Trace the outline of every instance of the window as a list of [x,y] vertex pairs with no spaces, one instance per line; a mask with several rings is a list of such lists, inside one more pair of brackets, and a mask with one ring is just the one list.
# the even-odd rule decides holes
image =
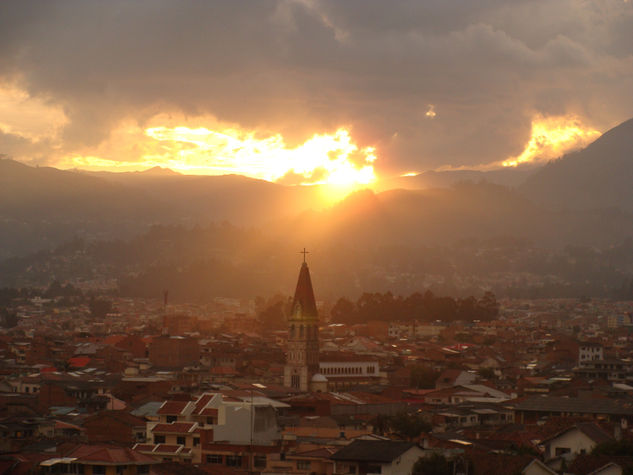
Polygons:
[[206,423],[209,424],[214,424],[214,418],[210,416],[209,415],[206,419]]
[[141,475],[145,475],[150,473],[149,469],[149,465],[141,465],[137,466],[137,474]]
[[165,436],[163,435],[155,435],[154,438],[154,443],[158,444],[165,443]]
[[311,465],[311,462],[307,460],[298,460],[297,463],[297,469],[300,470],[309,470]]
[[255,454],[253,463],[255,468],[264,468],[266,465],[266,456],[264,455],[256,455]]
[[126,471],[128,467],[124,465],[120,465],[116,466],[116,474],[119,475],[123,475]]
[[571,450],[570,448],[562,447],[557,447],[555,450],[555,455],[558,456],[571,452]]
[[193,440],[193,446],[196,447],[200,445],[200,439],[199,437],[195,437]]
[[207,454],[206,459],[207,463],[214,464],[221,464],[223,463],[223,459],[222,455],[218,454]]
[[177,420],[177,416],[169,415],[166,418],[166,422],[168,423],[175,422]]
[[177,439],[177,444],[181,445],[185,445],[185,437],[183,436],[178,436]]
[[371,464],[367,466],[367,472],[370,473],[374,474],[378,474],[382,473],[382,466],[378,464],[374,464],[374,465]]
[[292,375],[291,378],[291,386],[294,388],[300,388],[300,376],[298,375]]
[[94,465],[92,468],[92,473],[95,475],[105,475],[106,473],[106,467],[103,465]]
[[227,455],[226,458],[226,466],[235,467],[241,467],[242,465],[242,458],[241,456],[233,455]]

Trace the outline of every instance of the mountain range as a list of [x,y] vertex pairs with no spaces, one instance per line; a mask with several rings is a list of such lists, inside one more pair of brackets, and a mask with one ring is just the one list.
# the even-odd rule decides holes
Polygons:
[[0,160],[0,258],[22,255],[39,249],[50,248],[76,236],[97,239],[129,238],[156,224],[177,224],[187,226],[227,221],[240,226],[261,228],[271,235],[299,245],[312,242],[346,242],[369,248],[379,245],[402,244],[431,245],[468,238],[519,237],[546,246],[559,246],[567,244],[608,245],[633,235],[633,118],[610,130],[584,149],[564,156],[538,169],[508,169],[485,172],[475,171],[433,172],[387,181],[381,185],[395,188],[374,192],[367,190],[354,193],[330,208],[324,208],[321,187],[292,187],[239,176],[190,176],[159,168],[133,173],[66,171],[48,167],[32,167],[7,159]]

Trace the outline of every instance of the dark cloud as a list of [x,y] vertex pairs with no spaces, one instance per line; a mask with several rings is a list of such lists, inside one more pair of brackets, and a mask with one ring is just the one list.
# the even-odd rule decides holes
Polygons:
[[[142,121],[159,112],[178,112],[193,116],[206,114],[250,128],[282,133],[290,145],[316,132],[333,132],[338,126],[349,125],[360,146],[377,145],[379,156],[378,169],[393,171],[490,163],[521,152],[533,113],[555,114],[578,113],[594,127],[605,129],[633,115],[633,62],[632,58],[633,2],[552,0],[547,2],[484,0],[402,1],[366,0],[296,1],[282,0],[224,1],[212,2],[155,0],[125,1],[115,0],[41,1],[7,0],[0,2],[0,77],[17,81],[29,91],[63,107],[70,120],[63,133],[64,146],[68,151],[107,139],[110,129],[123,118]],[[424,114],[433,103],[437,116],[431,121]]]
[[48,139],[34,140],[15,134],[5,132],[0,129],[0,158],[19,159],[33,165],[47,164],[50,157],[53,145]]

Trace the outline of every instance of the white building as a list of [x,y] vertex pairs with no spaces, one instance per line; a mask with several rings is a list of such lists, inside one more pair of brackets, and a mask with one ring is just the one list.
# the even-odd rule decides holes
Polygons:
[[604,350],[601,344],[597,343],[587,342],[582,342],[579,348],[579,358],[578,362],[579,366],[583,366],[591,361],[604,359]]

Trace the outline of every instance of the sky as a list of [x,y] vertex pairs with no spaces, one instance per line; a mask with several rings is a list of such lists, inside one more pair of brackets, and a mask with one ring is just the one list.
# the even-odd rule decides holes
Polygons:
[[334,183],[368,183],[383,177],[418,173],[426,170],[483,169],[541,163],[589,143],[606,130],[633,116],[633,0],[425,0],[265,0],[239,1],[107,0],[3,0],[0,4],[0,154],[33,165],[128,172],[162,165],[186,173],[218,174],[237,173],[287,184]]

